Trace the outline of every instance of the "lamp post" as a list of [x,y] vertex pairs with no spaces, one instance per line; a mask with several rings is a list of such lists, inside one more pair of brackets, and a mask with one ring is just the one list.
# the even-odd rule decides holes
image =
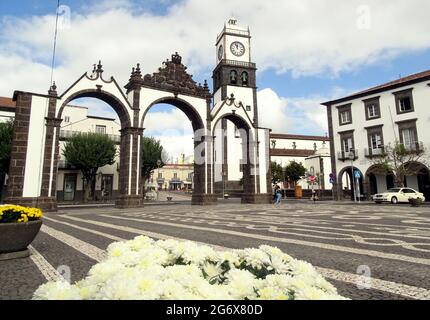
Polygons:
[[355,151],[353,150],[351,150],[349,154],[349,157],[351,161],[351,190],[353,193],[354,198],[354,202],[357,202],[356,192],[356,188],[354,171],[354,167]]
[[157,160],[157,177],[156,181],[158,182],[156,182],[157,188],[157,201],[159,201],[159,185],[158,181],[159,177],[159,170],[162,163],[162,161],[161,160]]

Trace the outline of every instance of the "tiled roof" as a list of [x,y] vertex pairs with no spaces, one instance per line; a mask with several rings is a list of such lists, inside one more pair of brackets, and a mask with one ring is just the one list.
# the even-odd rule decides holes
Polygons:
[[334,104],[339,103],[357,98],[362,97],[369,95],[374,94],[388,90],[397,88],[408,85],[413,84],[417,82],[430,80],[430,70],[429,70],[418,73],[400,78],[396,80],[392,81],[376,86],[370,88],[350,95],[345,97],[323,103],[323,105]]
[[315,154],[315,151],[313,150],[299,149],[270,149],[270,156],[282,156],[301,157],[308,157]]
[[270,134],[270,139],[280,139],[297,140],[301,140],[320,141],[330,141],[330,137],[320,136],[301,135],[283,134]]
[[16,103],[10,98],[4,97],[0,97],[0,107],[13,108],[17,107],[16,106]]

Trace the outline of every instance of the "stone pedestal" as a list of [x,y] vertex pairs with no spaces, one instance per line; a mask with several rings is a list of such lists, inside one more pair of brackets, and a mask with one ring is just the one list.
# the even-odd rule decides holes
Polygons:
[[273,195],[269,194],[243,194],[242,197],[242,204],[271,204],[273,201]]
[[217,195],[213,194],[193,194],[192,197],[192,205],[201,205],[203,206],[208,205],[216,205],[218,200],[218,199]]
[[136,208],[143,207],[143,200],[142,195],[131,195],[129,196],[119,196],[116,200],[115,205],[116,207],[121,209],[128,208]]
[[13,197],[10,197],[6,198],[5,203],[8,204],[18,205],[26,207],[32,207],[41,209],[44,212],[55,212],[58,210],[57,206],[57,202],[56,198],[50,197],[39,197],[33,198]]

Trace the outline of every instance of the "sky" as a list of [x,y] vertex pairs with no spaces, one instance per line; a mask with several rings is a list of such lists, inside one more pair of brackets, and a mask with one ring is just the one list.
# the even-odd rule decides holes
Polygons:
[[[144,73],[152,73],[177,50],[196,81],[203,82],[206,78],[210,84],[216,58],[215,41],[225,22],[232,16],[236,17],[239,24],[250,27],[252,38],[252,58],[258,68],[257,78],[259,117],[262,126],[271,128],[277,133],[323,135],[327,134],[327,119],[325,110],[319,103],[411,74],[430,69],[430,2],[426,0],[265,0],[158,0],[60,0],[62,6],[54,77],[59,93],[63,91],[101,58],[106,75],[114,76],[121,85],[126,85],[132,66],[140,62]],[[0,5],[0,95],[11,97],[15,89],[36,92],[46,92],[49,87],[50,71],[57,0],[1,0]],[[158,104],[150,112],[145,132],[160,139],[170,154],[192,153],[192,132],[190,122],[178,109]],[[113,110],[93,99],[73,102],[90,106],[90,114],[111,117]]]

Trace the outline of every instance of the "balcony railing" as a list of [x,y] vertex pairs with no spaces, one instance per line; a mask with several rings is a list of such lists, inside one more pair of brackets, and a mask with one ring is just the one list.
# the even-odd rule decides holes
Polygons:
[[[80,134],[85,134],[85,132],[68,130],[60,130],[60,139],[66,140],[71,138],[75,135]],[[106,134],[108,137],[116,143],[120,143],[121,139],[121,135]]]
[[58,163],[58,169],[76,169],[75,167],[70,164],[67,160],[59,160]]
[[402,144],[407,152],[421,152],[425,150],[423,142],[412,142],[414,143],[406,144]]
[[341,151],[343,152],[338,152],[338,160],[343,161],[351,160],[355,160],[358,159],[358,150],[351,150],[347,152]]
[[365,151],[365,157],[370,158],[379,157],[384,156],[385,152],[385,147],[381,147],[379,148],[374,149],[372,148],[366,148]]
[[250,68],[256,68],[256,64],[254,63],[247,62],[241,61],[237,61],[233,60],[223,59],[221,62],[221,64],[226,65],[241,67]]

